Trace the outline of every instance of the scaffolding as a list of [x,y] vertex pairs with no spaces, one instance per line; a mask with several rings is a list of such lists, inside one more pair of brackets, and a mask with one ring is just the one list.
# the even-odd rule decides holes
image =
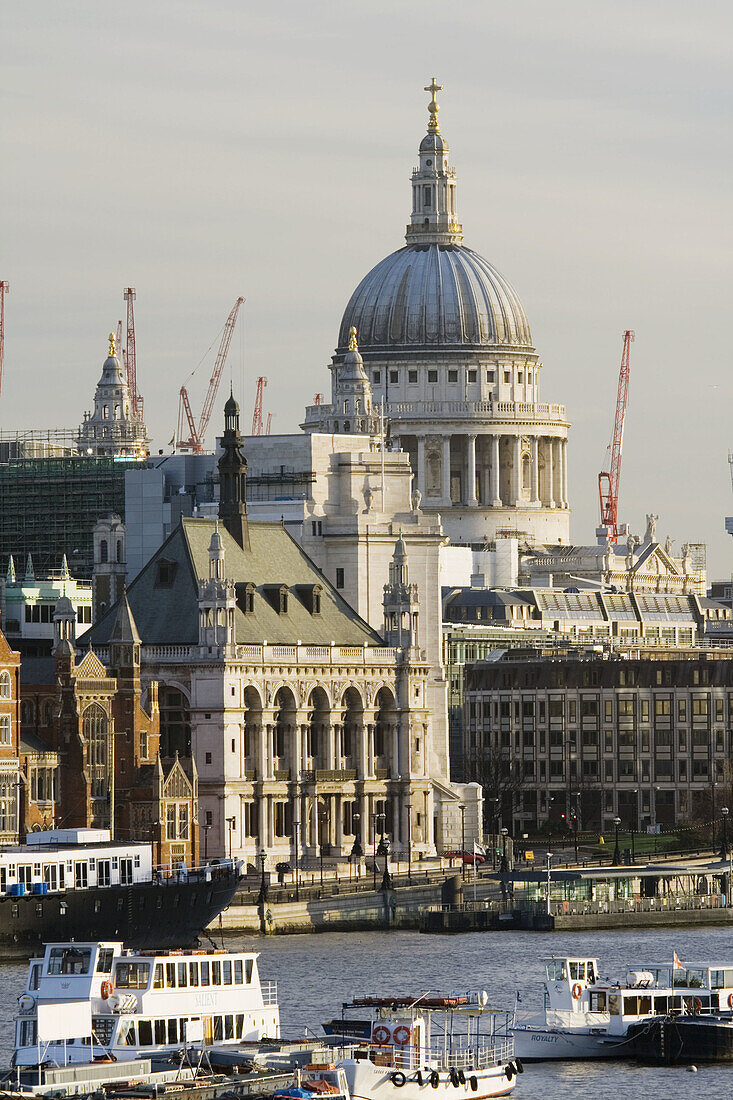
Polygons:
[[17,573],[22,576],[27,556],[31,553],[36,574],[44,577],[58,567],[62,556],[66,553],[71,574],[76,579],[91,579],[93,564],[93,529],[100,516],[115,512],[124,519],[125,489],[125,471],[139,463],[108,457],[66,456],[19,459],[0,463],[0,568],[5,569],[9,555],[13,553]]

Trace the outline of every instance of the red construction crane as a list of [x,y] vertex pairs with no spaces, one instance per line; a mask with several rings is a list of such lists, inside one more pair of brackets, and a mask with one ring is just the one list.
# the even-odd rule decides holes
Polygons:
[[5,328],[5,297],[9,290],[9,281],[0,280],[0,390],[2,385],[2,379],[4,360]]
[[271,432],[272,412],[268,412],[266,425],[265,434],[269,436]]
[[314,398],[314,402],[315,406],[321,406],[323,399],[323,393],[316,393]]
[[630,369],[630,344],[635,338],[634,331],[626,330],[623,339],[623,348],[619,379],[613,437],[609,447],[610,455],[610,472],[601,472],[598,476],[600,507],[600,526],[608,529],[608,533],[614,542],[619,538],[618,508],[620,476],[624,425],[627,407]]
[[267,384],[267,379],[264,375],[257,378],[257,385],[252,424],[252,435],[259,435],[263,434],[263,401],[264,389]]
[[131,406],[134,415],[142,419],[143,415],[143,400],[137,389],[136,370],[135,325],[133,303],[136,297],[135,288],[129,287],[124,289],[123,296],[127,304],[127,335],[126,348],[122,355],[130,397]]
[[[239,309],[244,301],[244,297],[238,297],[225,323],[215,364],[210,380],[207,393],[197,427],[195,423],[186,386],[181,386],[180,393],[176,449],[183,452],[202,453],[204,448],[204,441],[225,364]],[[183,438],[187,430],[189,438]]]

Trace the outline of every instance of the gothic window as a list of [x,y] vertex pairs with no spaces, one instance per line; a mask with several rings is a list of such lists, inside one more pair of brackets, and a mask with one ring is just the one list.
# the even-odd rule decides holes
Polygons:
[[98,704],[90,704],[83,713],[83,734],[87,747],[87,754],[91,783],[91,798],[105,798],[108,791],[107,773],[108,761],[108,718],[102,707]]
[[14,832],[17,827],[16,802],[16,782],[15,777],[8,776],[0,779],[0,833]]
[[0,745],[11,745],[12,741],[12,729],[11,716],[8,714],[2,714],[0,717]]
[[11,698],[12,692],[11,678],[9,673],[7,670],[3,670],[0,674],[0,698]]
[[143,759],[147,759],[148,755],[148,733],[147,729],[142,729],[140,732],[140,757]]
[[102,539],[100,542],[100,563],[108,563],[108,543],[106,539]]
[[35,710],[33,702],[29,700],[25,700],[21,702],[21,724],[24,726],[32,725],[35,717]]

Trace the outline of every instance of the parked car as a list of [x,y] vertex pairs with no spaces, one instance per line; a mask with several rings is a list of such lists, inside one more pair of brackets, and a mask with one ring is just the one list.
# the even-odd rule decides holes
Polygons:
[[464,864],[474,865],[474,860],[478,866],[486,862],[485,856],[466,851],[452,851],[445,853],[445,858],[461,860]]

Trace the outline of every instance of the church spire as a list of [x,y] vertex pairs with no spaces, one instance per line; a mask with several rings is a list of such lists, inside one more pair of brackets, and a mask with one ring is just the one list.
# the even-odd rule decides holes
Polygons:
[[427,244],[460,245],[463,238],[462,227],[456,218],[456,178],[454,170],[448,164],[448,145],[441,135],[438,119],[439,106],[437,100],[437,92],[444,89],[433,76],[431,83],[423,89],[431,93],[431,100],[428,106],[429,119],[426,136],[422,139],[419,149],[419,166],[412,171],[412,212],[406,235],[407,243],[422,246]]
[[239,428],[239,407],[231,392],[225,406],[225,428],[221,441],[223,452],[218,463],[220,487],[219,516],[224,526],[241,548],[250,550],[246,506],[246,460],[241,450],[243,440]]

